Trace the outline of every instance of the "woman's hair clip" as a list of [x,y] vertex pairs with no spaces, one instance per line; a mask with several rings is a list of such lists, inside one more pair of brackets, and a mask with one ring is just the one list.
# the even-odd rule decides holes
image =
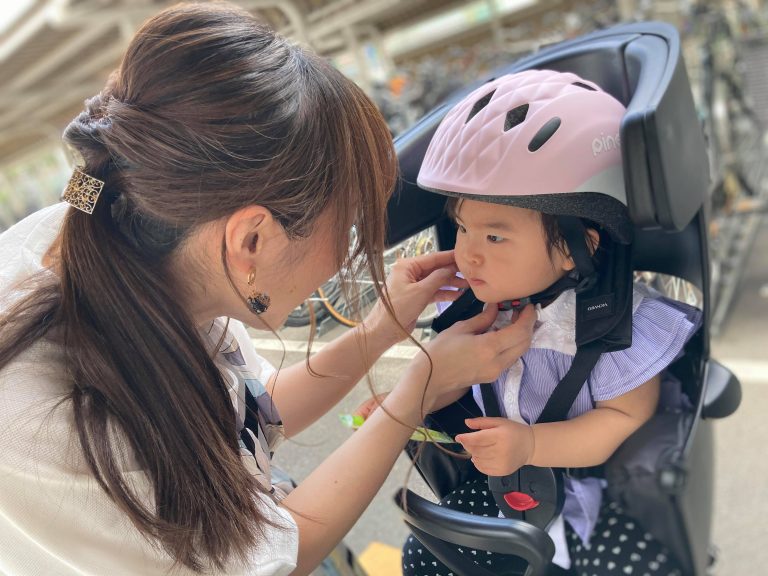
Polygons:
[[72,206],[88,214],[92,214],[101,192],[104,185],[104,182],[85,173],[76,167],[62,195],[62,200],[68,203]]

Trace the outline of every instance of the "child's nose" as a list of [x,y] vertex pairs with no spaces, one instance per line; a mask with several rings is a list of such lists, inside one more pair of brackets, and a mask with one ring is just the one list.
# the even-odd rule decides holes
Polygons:
[[458,256],[470,265],[480,265],[482,258],[482,254],[472,242],[466,241],[461,243],[461,246],[457,245]]

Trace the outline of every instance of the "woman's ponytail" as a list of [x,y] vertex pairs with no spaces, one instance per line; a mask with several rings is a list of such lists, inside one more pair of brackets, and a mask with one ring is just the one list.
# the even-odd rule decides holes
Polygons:
[[[113,203],[129,201],[122,189],[117,160],[103,150],[110,124],[98,115],[97,99],[91,99],[91,118],[78,117],[66,131],[64,137],[84,155],[83,171],[104,180],[102,195],[92,215],[70,209],[63,225],[60,241],[61,302],[59,316],[64,330],[63,341],[74,386],[72,397],[76,427],[85,456],[99,483],[140,530],[157,538],[180,563],[198,569],[204,566],[199,551],[204,550],[214,567],[221,568],[233,552],[243,556],[245,548],[219,537],[221,526],[228,525],[242,535],[240,542],[252,541],[256,537],[255,528],[264,517],[257,504],[258,483],[253,482],[240,460],[234,411],[226,386],[189,315],[181,308],[172,279],[166,276],[163,255],[142,250],[113,220]],[[130,449],[155,486],[155,501],[164,505],[150,508],[133,494],[122,478],[126,463],[117,460],[123,450],[109,429],[116,423],[130,441]],[[243,488],[232,491],[218,488],[235,483]],[[192,529],[193,537],[178,528],[181,524]],[[176,246],[169,245],[166,254]]]

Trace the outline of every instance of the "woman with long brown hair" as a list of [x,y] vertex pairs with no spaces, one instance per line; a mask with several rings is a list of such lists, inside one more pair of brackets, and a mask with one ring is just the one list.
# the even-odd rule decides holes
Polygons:
[[493,320],[493,311],[441,334],[408,366],[380,411],[290,493],[270,472],[269,458],[278,438],[297,434],[337,403],[387,348],[402,339],[428,301],[445,298],[456,269],[450,252],[399,262],[382,291],[380,301],[364,322],[315,354],[310,361],[275,372],[254,350],[242,323],[270,331],[348,258],[348,232],[354,224],[358,231],[357,257],[363,255],[377,286],[381,284],[385,205],[396,179],[396,160],[387,127],[372,103],[356,86],[319,57],[288,42],[239,9],[222,3],[174,6],[146,22],[133,39],[117,71],[63,134],[81,160],[61,203],[34,214],[0,236],[0,514],[0,572],[11,575],[218,573],[233,574],[308,574],[341,539],[377,492],[410,434],[428,412],[446,403],[472,382],[491,380],[523,353],[529,342],[531,317],[499,333],[481,334]]

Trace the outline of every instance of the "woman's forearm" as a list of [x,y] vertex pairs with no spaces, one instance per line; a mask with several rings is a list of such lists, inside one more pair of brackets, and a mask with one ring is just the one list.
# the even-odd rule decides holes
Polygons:
[[281,370],[270,379],[267,388],[283,420],[286,436],[290,437],[298,433],[313,423],[341,400],[367,372],[380,356],[395,342],[365,331],[364,325],[359,325],[327,344],[320,350],[312,355],[310,361],[311,368],[319,377],[310,373],[305,362],[301,362]]
[[299,562],[295,575],[309,574],[348,532],[379,490],[412,432],[412,428],[421,423],[420,400],[425,374],[410,373],[405,379],[408,387],[399,386],[384,401],[384,407],[408,426],[398,423],[382,410],[375,411],[361,428],[329,457],[284,500],[284,507],[291,512],[299,528]]

